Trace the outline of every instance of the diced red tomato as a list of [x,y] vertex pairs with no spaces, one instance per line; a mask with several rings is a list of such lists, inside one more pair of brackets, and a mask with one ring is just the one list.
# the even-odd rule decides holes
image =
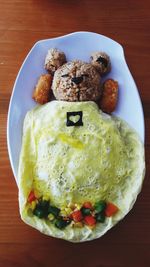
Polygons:
[[107,203],[107,205],[105,211],[105,215],[108,217],[110,217],[118,212],[118,210],[119,210],[117,206],[112,203]]
[[37,199],[35,195],[33,189],[29,194],[28,199],[29,204],[30,203],[35,200]]
[[89,225],[90,226],[94,226],[96,223],[96,219],[91,215],[87,215],[89,216],[85,216],[84,219],[85,224]]
[[93,210],[93,206],[92,206],[91,202],[85,202],[83,205],[84,208],[89,208],[87,209]]
[[76,222],[80,222],[83,218],[82,212],[79,210],[77,210],[72,213],[71,214],[71,218]]

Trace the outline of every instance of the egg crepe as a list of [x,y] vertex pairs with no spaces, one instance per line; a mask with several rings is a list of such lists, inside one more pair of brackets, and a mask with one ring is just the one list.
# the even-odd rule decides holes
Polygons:
[[[94,102],[75,102],[53,101],[41,106],[37,106],[26,114],[23,130],[22,147],[20,157],[18,174],[20,214],[23,221],[45,234],[70,241],[75,242],[80,242],[94,239],[100,237],[126,215],[132,207],[141,188],[144,175],[145,164],[144,163],[144,151],[143,144],[135,131],[125,122],[119,118],[114,116],[110,116],[102,112]],[[97,223],[94,229],[86,225],[80,228],[75,227],[71,224],[63,229],[58,229],[50,220],[43,218],[39,218],[33,214],[32,209],[27,201],[29,194],[34,189],[40,196],[47,195],[51,203],[60,209],[67,207],[69,203],[75,203],[81,206],[85,201],[89,201],[93,204],[100,200],[105,200],[114,203],[119,209],[117,213],[111,217],[107,217],[103,223]],[[77,112],[82,111],[82,116],[83,125],[68,127],[66,123],[68,112]],[[71,116],[74,122],[78,120],[78,116]]]

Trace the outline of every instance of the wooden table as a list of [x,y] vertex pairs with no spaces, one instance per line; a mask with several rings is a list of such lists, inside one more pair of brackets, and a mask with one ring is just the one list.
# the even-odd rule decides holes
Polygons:
[[[69,1],[57,0],[21,0],[0,0],[0,267],[50,266],[79,267],[150,267],[150,192],[149,188],[150,184],[149,175],[150,131],[150,85],[149,81],[150,53],[150,18],[149,14],[150,6],[150,2],[145,0],[108,1],[84,0]],[[13,85],[18,71],[27,53],[37,40],[60,36],[72,32],[81,30],[92,31],[106,35],[122,44],[124,47],[127,60],[129,66],[138,86],[144,109],[146,126],[146,142],[147,172],[142,191],[133,209],[128,216],[113,229],[99,240],[81,244],[73,244],[45,236],[33,229],[23,223],[20,218],[18,208],[18,190],[11,169],[8,156],[6,140],[6,126],[8,107]]]

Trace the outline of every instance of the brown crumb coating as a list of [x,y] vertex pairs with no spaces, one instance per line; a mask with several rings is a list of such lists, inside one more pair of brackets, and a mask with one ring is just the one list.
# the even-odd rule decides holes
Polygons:
[[116,107],[118,99],[118,82],[112,79],[109,79],[105,81],[103,85],[102,96],[101,100],[100,101],[100,107],[102,110],[103,111],[107,113],[110,113],[114,111]]
[[51,92],[52,76],[51,74],[45,74],[40,76],[34,91],[33,93],[33,97],[32,97],[36,102],[40,104],[44,104],[50,101]]

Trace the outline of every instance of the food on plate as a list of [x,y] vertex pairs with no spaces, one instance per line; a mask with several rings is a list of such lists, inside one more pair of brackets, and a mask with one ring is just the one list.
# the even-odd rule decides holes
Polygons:
[[75,60],[75,61],[68,62],[60,67],[61,68],[58,68],[54,75],[52,86],[52,89],[55,96],[57,100],[74,101],[87,101],[91,100],[94,101],[100,98],[101,93],[100,86],[100,79],[101,79],[100,75],[92,64],[86,63],[79,60]]
[[66,57],[64,53],[64,52],[61,51],[55,48],[51,48],[53,49],[49,49],[47,55],[45,59],[45,69],[49,71],[52,74],[63,64],[66,62]]
[[[114,111],[117,105],[118,93],[118,82],[112,79],[107,79],[101,87],[101,76],[110,70],[110,58],[106,53],[98,52],[93,54],[91,63],[75,60],[65,63],[66,59],[64,53],[54,49],[50,49],[46,58],[46,68],[50,73],[41,76],[35,89],[33,98],[39,103],[44,105],[39,105],[27,112],[24,122],[22,144],[18,171],[19,185],[19,199],[20,213],[23,221],[45,234],[73,242],[81,242],[91,240],[100,237],[104,234],[127,214],[132,207],[140,190],[144,176],[144,148],[136,132],[124,121],[117,117],[106,114]],[[50,94],[52,90],[56,100],[50,101]],[[97,104],[93,101],[100,103],[100,110]]]
[[100,102],[100,107],[104,112],[108,113],[112,113],[115,109],[117,104],[118,98],[118,82],[113,80],[114,79],[109,79],[104,82],[102,92],[102,96]]
[[35,101],[40,104],[44,104],[50,101],[51,95],[51,91],[52,75],[50,74],[44,74],[39,77],[39,78],[36,86],[33,93],[33,96],[32,96]]
[[[91,101],[77,102],[59,101],[55,100],[41,106],[37,106],[26,114],[24,123],[23,136],[18,175],[19,179],[19,201],[21,217],[28,224],[45,234],[67,240],[73,242],[80,242],[94,239],[100,237],[127,214],[132,207],[134,202],[141,187],[144,175],[144,154],[143,145],[135,131],[119,118],[105,114],[98,108],[97,104]],[[67,126],[67,113],[71,114],[70,119],[75,124],[79,118],[78,111],[82,111],[82,120],[83,124],[80,126]]]
[[[72,101],[99,101],[101,109],[105,112],[110,113],[114,111],[116,107],[118,98],[118,85],[117,81],[110,79],[104,82],[102,91],[101,76],[109,72],[111,68],[111,64],[109,56],[105,53],[100,51],[92,53],[91,59],[91,63],[84,62],[80,60],[74,60],[66,63],[66,57],[64,53],[55,48],[49,49],[45,61],[45,67],[54,77],[47,82],[46,91],[43,83],[42,84],[41,76],[34,92],[36,97],[33,97],[36,102],[42,104],[50,101],[50,92],[52,91],[57,100]],[[39,98],[41,97],[45,91],[48,96],[44,101],[38,101],[43,99]],[[42,92],[39,96],[38,92]],[[40,87],[40,90],[37,88]]]
[[111,68],[111,64],[109,56],[104,52],[98,52],[100,51],[92,53],[91,58],[91,64],[99,71],[101,75],[103,75],[109,72]]

